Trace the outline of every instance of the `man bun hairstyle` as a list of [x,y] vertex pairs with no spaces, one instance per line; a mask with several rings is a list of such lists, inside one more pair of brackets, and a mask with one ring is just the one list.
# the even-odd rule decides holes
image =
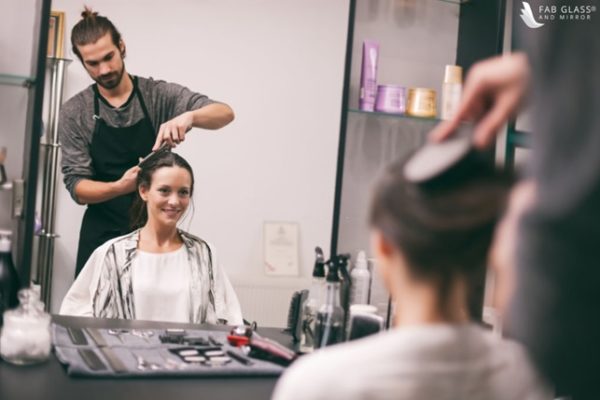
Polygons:
[[[118,49],[122,39],[120,33],[111,21],[106,17],[100,15],[89,7],[85,6],[83,11],[81,14],[82,19],[73,27],[71,34],[71,42],[73,51],[81,61],[83,61],[80,53],[77,47],[93,43],[109,32],[113,43]],[[123,49],[122,56],[125,57],[125,49]]]

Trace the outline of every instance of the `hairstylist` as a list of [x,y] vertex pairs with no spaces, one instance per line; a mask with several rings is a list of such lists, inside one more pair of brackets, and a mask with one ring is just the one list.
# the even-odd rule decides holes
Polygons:
[[62,107],[59,122],[59,132],[62,149],[62,169],[65,184],[73,199],[78,203],[87,205],[80,232],[76,268],[76,276],[94,250],[108,240],[130,232],[129,221],[129,209],[132,201],[139,169],[137,165],[139,158],[159,148],[163,141],[173,146],[183,141],[186,133],[193,127],[208,129],[219,129],[233,120],[234,116],[232,109],[226,104],[216,102],[201,94],[193,92],[181,85],[131,75],[127,73],[124,62],[126,46],[119,32],[110,20],[86,8],[82,14],[82,19],[72,28],[71,39],[73,50],[95,83],[69,99]]

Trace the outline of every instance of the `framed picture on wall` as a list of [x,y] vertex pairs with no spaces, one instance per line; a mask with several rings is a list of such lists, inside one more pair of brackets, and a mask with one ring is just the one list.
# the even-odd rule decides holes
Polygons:
[[298,276],[299,272],[299,224],[292,222],[265,222],[263,233],[265,274],[268,276]]
[[49,27],[48,39],[47,56],[54,58],[64,58],[64,25],[65,13],[58,11],[52,11],[50,16]]

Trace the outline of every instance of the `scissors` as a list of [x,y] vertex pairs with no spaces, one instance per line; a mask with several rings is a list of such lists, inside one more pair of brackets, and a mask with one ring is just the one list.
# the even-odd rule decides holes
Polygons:
[[171,151],[171,147],[165,142],[163,142],[163,143],[159,149],[153,152],[152,152],[139,161],[138,165],[140,168],[144,168],[147,164],[155,158],[160,156]]

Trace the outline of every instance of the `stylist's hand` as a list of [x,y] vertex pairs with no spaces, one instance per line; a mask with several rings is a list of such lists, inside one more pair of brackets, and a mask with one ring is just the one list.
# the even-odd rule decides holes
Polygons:
[[136,190],[137,182],[137,177],[141,167],[135,166],[126,171],[122,176],[117,182],[120,193],[125,194],[130,193]]
[[163,142],[167,142],[170,147],[175,147],[175,145],[180,143],[185,140],[185,135],[192,127],[193,117],[191,112],[185,112],[161,125],[154,145],[152,151],[158,150]]
[[471,121],[475,122],[474,141],[475,147],[482,148],[489,146],[494,140],[498,131],[507,120],[516,113],[523,102],[529,85],[529,66],[526,55],[522,53],[513,53],[509,55],[500,56],[479,62],[473,66],[467,77],[460,106],[452,119],[439,125],[432,132],[429,138],[433,141],[441,141],[452,135],[462,121]]

